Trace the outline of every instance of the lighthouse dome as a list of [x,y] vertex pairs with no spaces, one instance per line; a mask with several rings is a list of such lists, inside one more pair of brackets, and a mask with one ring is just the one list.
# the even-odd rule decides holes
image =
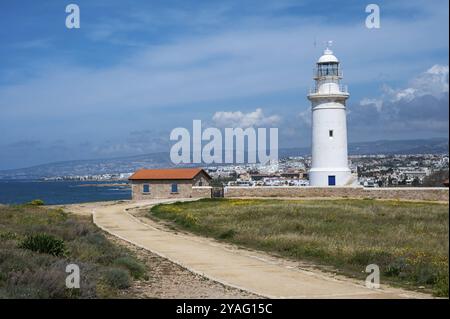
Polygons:
[[317,63],[339,63],[338,59],[333,55],[333,51],[331,51],[328,47],[324,52],[322,56],[318,59]]

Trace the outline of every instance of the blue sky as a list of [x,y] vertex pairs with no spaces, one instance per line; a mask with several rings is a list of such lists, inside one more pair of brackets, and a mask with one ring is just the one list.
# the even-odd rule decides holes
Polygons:
[[[365,25],[367,1],[303,1],[299,0],[255,1],[139,1],[95,0],[61,1],[3,0],[0,8],[0,169],[16,168],[54,161],[122,156],[170,150],[169,132],[177,126],[191,128],[193,119],[201,119],[204,124],[220,127],[231,125],[275,126],[280,128],[280,147],[308,146],[310,142],[310,111],[306,95],[312,84],[312,69],[327,40],[334,40],[333,50],[342,63],[345,84],[349,86],[351,97],[348,103],[349,142],[383,139],[407,139],[448,136],[448,1],[378,1],[381,11],[381,29],[367,29]],[[81,28],[68,30],[65,26],[65,7],[70,3],[78,3],[81,13]]]

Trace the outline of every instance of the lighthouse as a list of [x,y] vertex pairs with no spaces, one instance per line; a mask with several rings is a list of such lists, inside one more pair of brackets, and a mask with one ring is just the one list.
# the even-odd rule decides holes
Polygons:
[[330,40],[322,55],[317,61],[314,73],[315,86],[310,92],[307,98],[311,101],[312,107],[312,159],[311,168],[309,172],[310,186],[346,186],[353,183],[353,179],[348,163],[347,136],[346,113],[346,101],[349,97],[348,89],[339,83],[342,78],[342,74],[338,60],[331,49],[332,42]]

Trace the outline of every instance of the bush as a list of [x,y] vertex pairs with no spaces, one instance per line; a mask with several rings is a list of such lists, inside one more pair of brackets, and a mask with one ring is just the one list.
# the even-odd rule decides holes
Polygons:
[[369,249],[363,249],[352,253],[348,261],[352,264],[359,266],[364,266],[371,264],[376,264],[383,268],[386,264],[388,269],[387,272],[394,276],[398,274],[394,273],[397,271],[397,266],[400,268],[401,264],[391,262],[393,258],[391,254],[386,251],[375,250]]
[[128,273],[126,270],[118,268],[111,268],[107,270],[104,273],[103,277],[107,284],[112,287],[118,289],[125,289],[131,286],[131,281]]
[[44,234],[29,235],[19,244],[19,248],[26,249],[36,252],[49,254],[55,256],[61,256],[65,254],[65,245],[63,240],[55,238],[54,236],[43,233]]
[[36,199],[29,202],[25,204],[27,205],[36,206],[40,206],[45,205],[44,201],[40,199]]
[[220,233],[218,237],[221,239],[226,239],[233,238],[236,234],[236,232],[232,229],[228,229],[230,230],[225,231],[221,233]]
[[132,277],[136,279],[138,279],[144,277],[146,270],[145,266],[133,258],[129,257],[121,257],[119,258],[118,258],[114,261],[114,265],[124,268],[129,271]]
[[[134,291],[123,291],[115,287],[126,287],[132,283],[132,276],[139,276],[141,267],[133,263],[133,259],[138,261],[133,253],[129,250],[108,240],[104,234],[92,222],[91,216],[79,216],[67,213],[62,210],[43,206],[22,205],[0,206],[0,298],[111,298],[127,296],[134,296]],[[65,284],[67,274],[65,270],[68,263],[76,263],[81,269],[80,289],[68,289]],[[117,259],[128,256],[132,261],[122,260],[116,262],[122,266],[116,266],[114,263]],[[110,268],[119,268],[110,273]]]
[[190,213],[188,213],[185,217],[184,215],[181,221],[182,223],[185,227],[191,227],[195,226],[198,222],[198,218],[192,214]]
[[65,283],[66,274],[61,267],[51,266],[49,267],[41,267],[32,270],[26,269],[21,272],[14,272],[10,273],[6,285],[8,288],[8,293],[10,297],[24,299],[47,298],[67,298]]
[[0,232],[0,240],[13,240],[18,238],[18,237],[17,233],[8,231],[6,232]]
[[440,297],[448,297],[449,295],[449,278],[448,273],[444,273],[439,275],[436,283],[436,287],[434,293],[435,296]]
[[405,258],[400,257],[395,260],[389,264],[388,264],[387,268],[384,273],[387,276],[395,277],[405,275],[409,267],[409,266]]
[[438,281],[439,274],[437,269],[430,265],[425,263],[423,263],[416,266],[412,275],[415,281],[419,284],[433,285],[434,284]]

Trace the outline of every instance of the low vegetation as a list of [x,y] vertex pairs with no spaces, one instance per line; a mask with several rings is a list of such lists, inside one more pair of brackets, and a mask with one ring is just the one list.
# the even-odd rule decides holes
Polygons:
[[55,256],[63,256],[66,250],[64,241],[60,239],[55,238],[54,236],[43,233],[39,233],[34,235],[27,235],[20,243],[18,247],[24,249],[28,249],[36,252],[49,254]]
[[43,206],[45,204],[43,200],[38,199],[34,199],[36,200],[33,200],[25,204],[25,205],[38,206]]
[[424,178],[422,187],[423,186],[428,187],[440,187],[444,186],[444,181],[448,181],[449,177],[449,171],[448,169],[446,170],[442,170],[436,171],[429,175]]
[[[129,296],[128,289],[135,279],[147,279],[146,269],[129,250],[118,246],[109,241],[102,232],[91,222],[90,218],[68,214],[60,209],[54,209],[43,206],[38,202],[15,206],[0,206],[0,298],[109,298]],[[66,268],[67,264],[77,264],[80,269],[80,289],[67,289],[66,284]]]
[[157,205],[151,209],[150,217],[168,220],[179,228],[242,246],[260,250],[295,259],[312,261],[326,269],[331,266],[340,273],[362,279],[366,277],[365,269],[368,264],[378,264],[381,272],[381,283],[388,283],[414,289],[431,292],[438,296],[448,296],[449,275],[448,277],[449,208],[446,204],[392,201],[364,200],[291,200],[257,199],[253,200],[227,199],[206,199],[201,201]]

